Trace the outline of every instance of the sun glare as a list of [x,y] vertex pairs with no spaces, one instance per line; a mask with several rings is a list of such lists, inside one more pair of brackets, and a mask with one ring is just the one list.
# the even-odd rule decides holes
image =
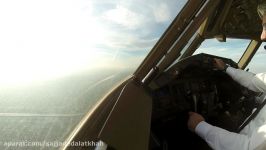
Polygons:
[[13,83],[20,84],[25,82],[29,82],[37,80],[44,80],[64,75],[69,73],[94,67],[97,63],[95,61],[100,59],[99,55],[94,47],[94,45],[101,40],[100,27],[92,16],[91,13],[91,6],[89,2],[84,3],[73,3],[76,1],[66,0],[48,0],[44,1],[28,0],[10,0],[6,1],[0,1],[0,21],[1,19],[0,29],[0,83]]

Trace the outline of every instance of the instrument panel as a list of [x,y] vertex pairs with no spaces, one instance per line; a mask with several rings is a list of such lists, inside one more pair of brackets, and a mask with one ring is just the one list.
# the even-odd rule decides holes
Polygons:
[[[171,141],[172,138],[176,138],[173,133],[177,132],[177,128],[182,128],[182,132],[178,131],[178,133],[184,137],[191,137],[186,125],[188,117],[188,112],[191,111],[199,113],[211,124],[232,131],[237,131],[237,129],[252,112],[252,110],[256,107],[255,98],[256,93],[247,89],[236,82],[228,75],[225,72],[215,69],[214,64],[214,58],[219,58],[231,66],[237,68],[237,63],[229,59],[219,57],[206,54],[198,54],[185,59],[179,62],[158,77],[154,82],[158,87],[152,90],[153,102],[152,128],[152,132],[160,138],[158,139],[167,139]],[[177,124],[174,127],[173,124]]]

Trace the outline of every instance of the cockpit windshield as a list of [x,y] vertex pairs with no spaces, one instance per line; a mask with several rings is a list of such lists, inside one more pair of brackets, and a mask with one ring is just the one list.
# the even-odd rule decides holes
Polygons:
[[[185,4],[187,0],[168,0],[164,1],[158,0],[56,0],[40,1],[36,0],[9,0],[0,2],[0,96],[0,150],[9,147],[13,149],[30,149],[36,149],[36,145],[48,146],[42,141],[51,142],[63,142],[81,119],[94,105],[101,98],[116,85],[133,72]],[[54,149],[58,146],[51,146],[44,149]],[[41,142],[36,144],[32,142]]]
[[202,44],[196,51],[194,54],[205,53],[215,55],[217,56],[229,58],[236,62],[238,62],[241,57],[245,51],[250,42],[250,40],[242,39],[236,39],[228,38],[227,37],[226,42],[220,42],[216,39],[211,39],[205,40]]

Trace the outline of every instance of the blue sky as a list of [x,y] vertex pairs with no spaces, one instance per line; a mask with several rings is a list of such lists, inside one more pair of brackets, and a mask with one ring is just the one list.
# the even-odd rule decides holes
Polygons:
[[[48,0],[44,1],[36,0],[10,0],[8,1],[0,1],[0,18],[1,22],[0,27],[0,82],[12,81],[16,82],[21,81],[38,80],[48,78],[54,78],[75,71],[100,67],[115,67],[119,69],[132,68],[132,72],[141,62],[187,1],[185,0],[80,0]],[[247,43],[247,41],[231,40],[227,43],[220,43],[215,40],[209,40],[203,43],[198,52],[212,53],[223,56],[230,57],[234,60],[238,59],[240,54]],[[262,69],[264,51],[260,50],[257,57],[257,61],[252,64],[254,72],[258,72]]]

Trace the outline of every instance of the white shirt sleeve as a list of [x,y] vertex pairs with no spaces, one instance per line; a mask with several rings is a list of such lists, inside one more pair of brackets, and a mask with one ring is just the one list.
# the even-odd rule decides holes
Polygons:
[[252,149],[255,147],[250,147],[250,140],[248,136],[231,132],[228,131],[211,125],[207,123],[204,121],[203,121],[199,123],[196,128],[195,131],[199,136],[205,140],[212,149],[219,150],[247,150]]
[[[216,150],[252,150],[257,148],[261,146],[260,145],[264,146],[263,143],[265,143],[266,138],[266,125],[264,125],[258,128],[258,130],[250,131],[252,132],[251,136],[230,132],[221,128],[213,126],[209,124],[204,121],[203,121],[199,123],[195,129],[195,132],[202,138],[207,142],[210,147]],[[233,79],[242,85],[250,89],[251,90],[258,92],[266,92],[266,73],[255,74],[238,69],[232,68],[233,67],[228,67],[226,71]],[[257,119],[260,120],[260,118]]]
[[226,71],[226,73],[232,77],[232,78],[243,86],[246,87],[251,90],[257,92],[266,92],[266,73],[252,74],[254,73],[247,72],[243,70],[239,69],[231,68],[233,67],[228,67]]

